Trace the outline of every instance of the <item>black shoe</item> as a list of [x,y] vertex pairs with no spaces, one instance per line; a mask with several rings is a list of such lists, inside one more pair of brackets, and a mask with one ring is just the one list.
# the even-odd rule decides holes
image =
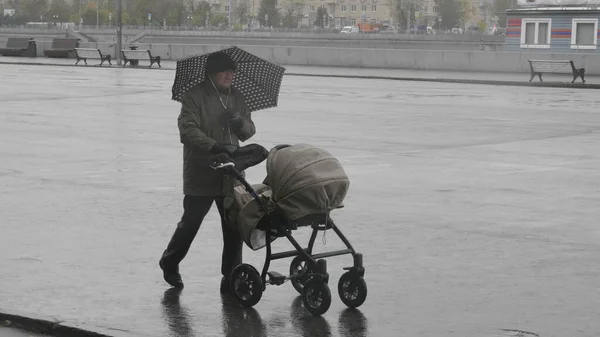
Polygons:
[[184,286],[180,273],[176,270],[172,270],[164,267],[162,259],[161,261],[160,259],[159,264],[160,268],[163,270],[163,274],[164,280],[172,286],[178,288],[183,288]]

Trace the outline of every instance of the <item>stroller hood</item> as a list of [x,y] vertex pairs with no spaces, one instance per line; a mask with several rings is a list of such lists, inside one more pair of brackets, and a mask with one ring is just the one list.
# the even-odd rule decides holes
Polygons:
[[334,209],[343,207],[343,201],[349,188],[349,180],[340,162],[328,152],[320,148],[307,144],[298,144],[296,145],[275,147],[270,152],[266,163],[267,175],[263,183],[271,187],[271,199],[286,216],[289,220],[294,221],[308,215],[317,214],[326,214]]
[[[338,160],[325,150],[305,144],[288,146],[278,146],[270,151],[267,160],[267,175],[263,184],[255,184],[251,186],[256,195],[264,201],[270,213],[277,207],[289,221],[295,221],[309,215],[322,214],[328,214],[331,210],[343,207],[343,202],[349,187],[349,180]],[[266,246],[266,233],[256,228],[260,221],[267,213],[246,189],[241,185],[235,187],[233,193],[225,197],[226,220],[229,225],[240,234],[246,245],[255,251]]]

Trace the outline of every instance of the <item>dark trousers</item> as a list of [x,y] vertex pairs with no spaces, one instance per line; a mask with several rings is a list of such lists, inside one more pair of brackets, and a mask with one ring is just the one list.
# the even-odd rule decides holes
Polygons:
[[236,231],[229,228],[225,222],[224,215],[223,197],[209,197],[193,196],[185,195],[183,203],[184,209],[184,213],[161,259],[165,268],[178,271],[179,264],[187,254],[192,243],[206,215],[215,201],[221,217],[221,224],[224,244],[223,248],[221,269],[222,275],[228,278],[231,272],[242,260],[242,241],[240,236]]

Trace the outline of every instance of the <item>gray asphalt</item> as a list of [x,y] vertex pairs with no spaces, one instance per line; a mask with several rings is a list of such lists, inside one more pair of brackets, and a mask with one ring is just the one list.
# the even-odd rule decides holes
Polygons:
[[0,336],[3,337],[44,337],[47,335],[42,335],[34,333],[24,330],[12,328],[4,327],[0,324]]
[[[221,241],[216,209],[209,215],[181,269],[187,287],[179,294],[167,292],[157,262],[181,214],[181,153],[176,124],[179,105],[169,99],[174,72],[112,68],[0,65],[0,233],[0,302],[4,308],[56,317],[62,321],[108,329],[118,336],[517,336],[596,336],[600,329],[599,310],[600,251],[598,226],[600,196],[598,95],[592,90],[509,87],[398,81],[285,77],[279,107],[253,114],[259,133],[251,140],[268,148],[281,143],[310,143],[324,147],[340,159],[352,181],[345,208],[331,215],[364,258],[369,296],[360,310],[346,310],[337,296],[337,279],[351,262],[348,256],[328,259],[333,300],[330,310],[319,319],[305,313],[292,286],[270,287],[252,310],[242,310],[218,293]],[[341,248],[332,232],[316,246],[318,251]],[[260,268],[264,252],[245,250],[244,260]],[[264,164],[248,170],[248,181],[259,182],[265,177]],[[284,273],[290,261],[278,261],[271,268]],[[308,231],[296,231],[296,238],[307,241]],[[289,248],[282,239],[274,248]]]

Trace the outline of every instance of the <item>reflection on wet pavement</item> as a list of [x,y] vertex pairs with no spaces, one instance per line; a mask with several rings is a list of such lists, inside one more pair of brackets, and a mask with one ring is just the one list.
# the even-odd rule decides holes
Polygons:
[[[239,305],[230,294],[221,294],[222,316],[221,324],[224,337],[265,337],[274,335],[268,333],[268,326],[277,325],[280,318],[276,317],[274,322],[267,322],[262,319],[258,311],[253,308],[245,308]],[[181,304],[180,298],[184,289],[170,288],[165,291],[161,303],[166,324],[172,337],[193,337],[202,335],[201,331],[195,331],[192,322],[193,318],[186,306]],[[323,337],[332,336],[331,326],[324,317],[315,317],[306,312],[303,305],[301,296],[297,296],[292,302],[289,311],[289,319],[296,336],[309,337]],[[345,309],[340,312],[338,322],[339,336],[367,337],[368,326],[367,319],[359,309]]]
[[183,289],[181,288],[170,288],[165,291],[161,304],[162,304],[163,314],[168,325],[169,330],[171,333],[170,335],[174,337],[192,337],[196,336],[191,323],[190,324],[191,317],[188,309],[181,305],[180,300],[180,296]]

